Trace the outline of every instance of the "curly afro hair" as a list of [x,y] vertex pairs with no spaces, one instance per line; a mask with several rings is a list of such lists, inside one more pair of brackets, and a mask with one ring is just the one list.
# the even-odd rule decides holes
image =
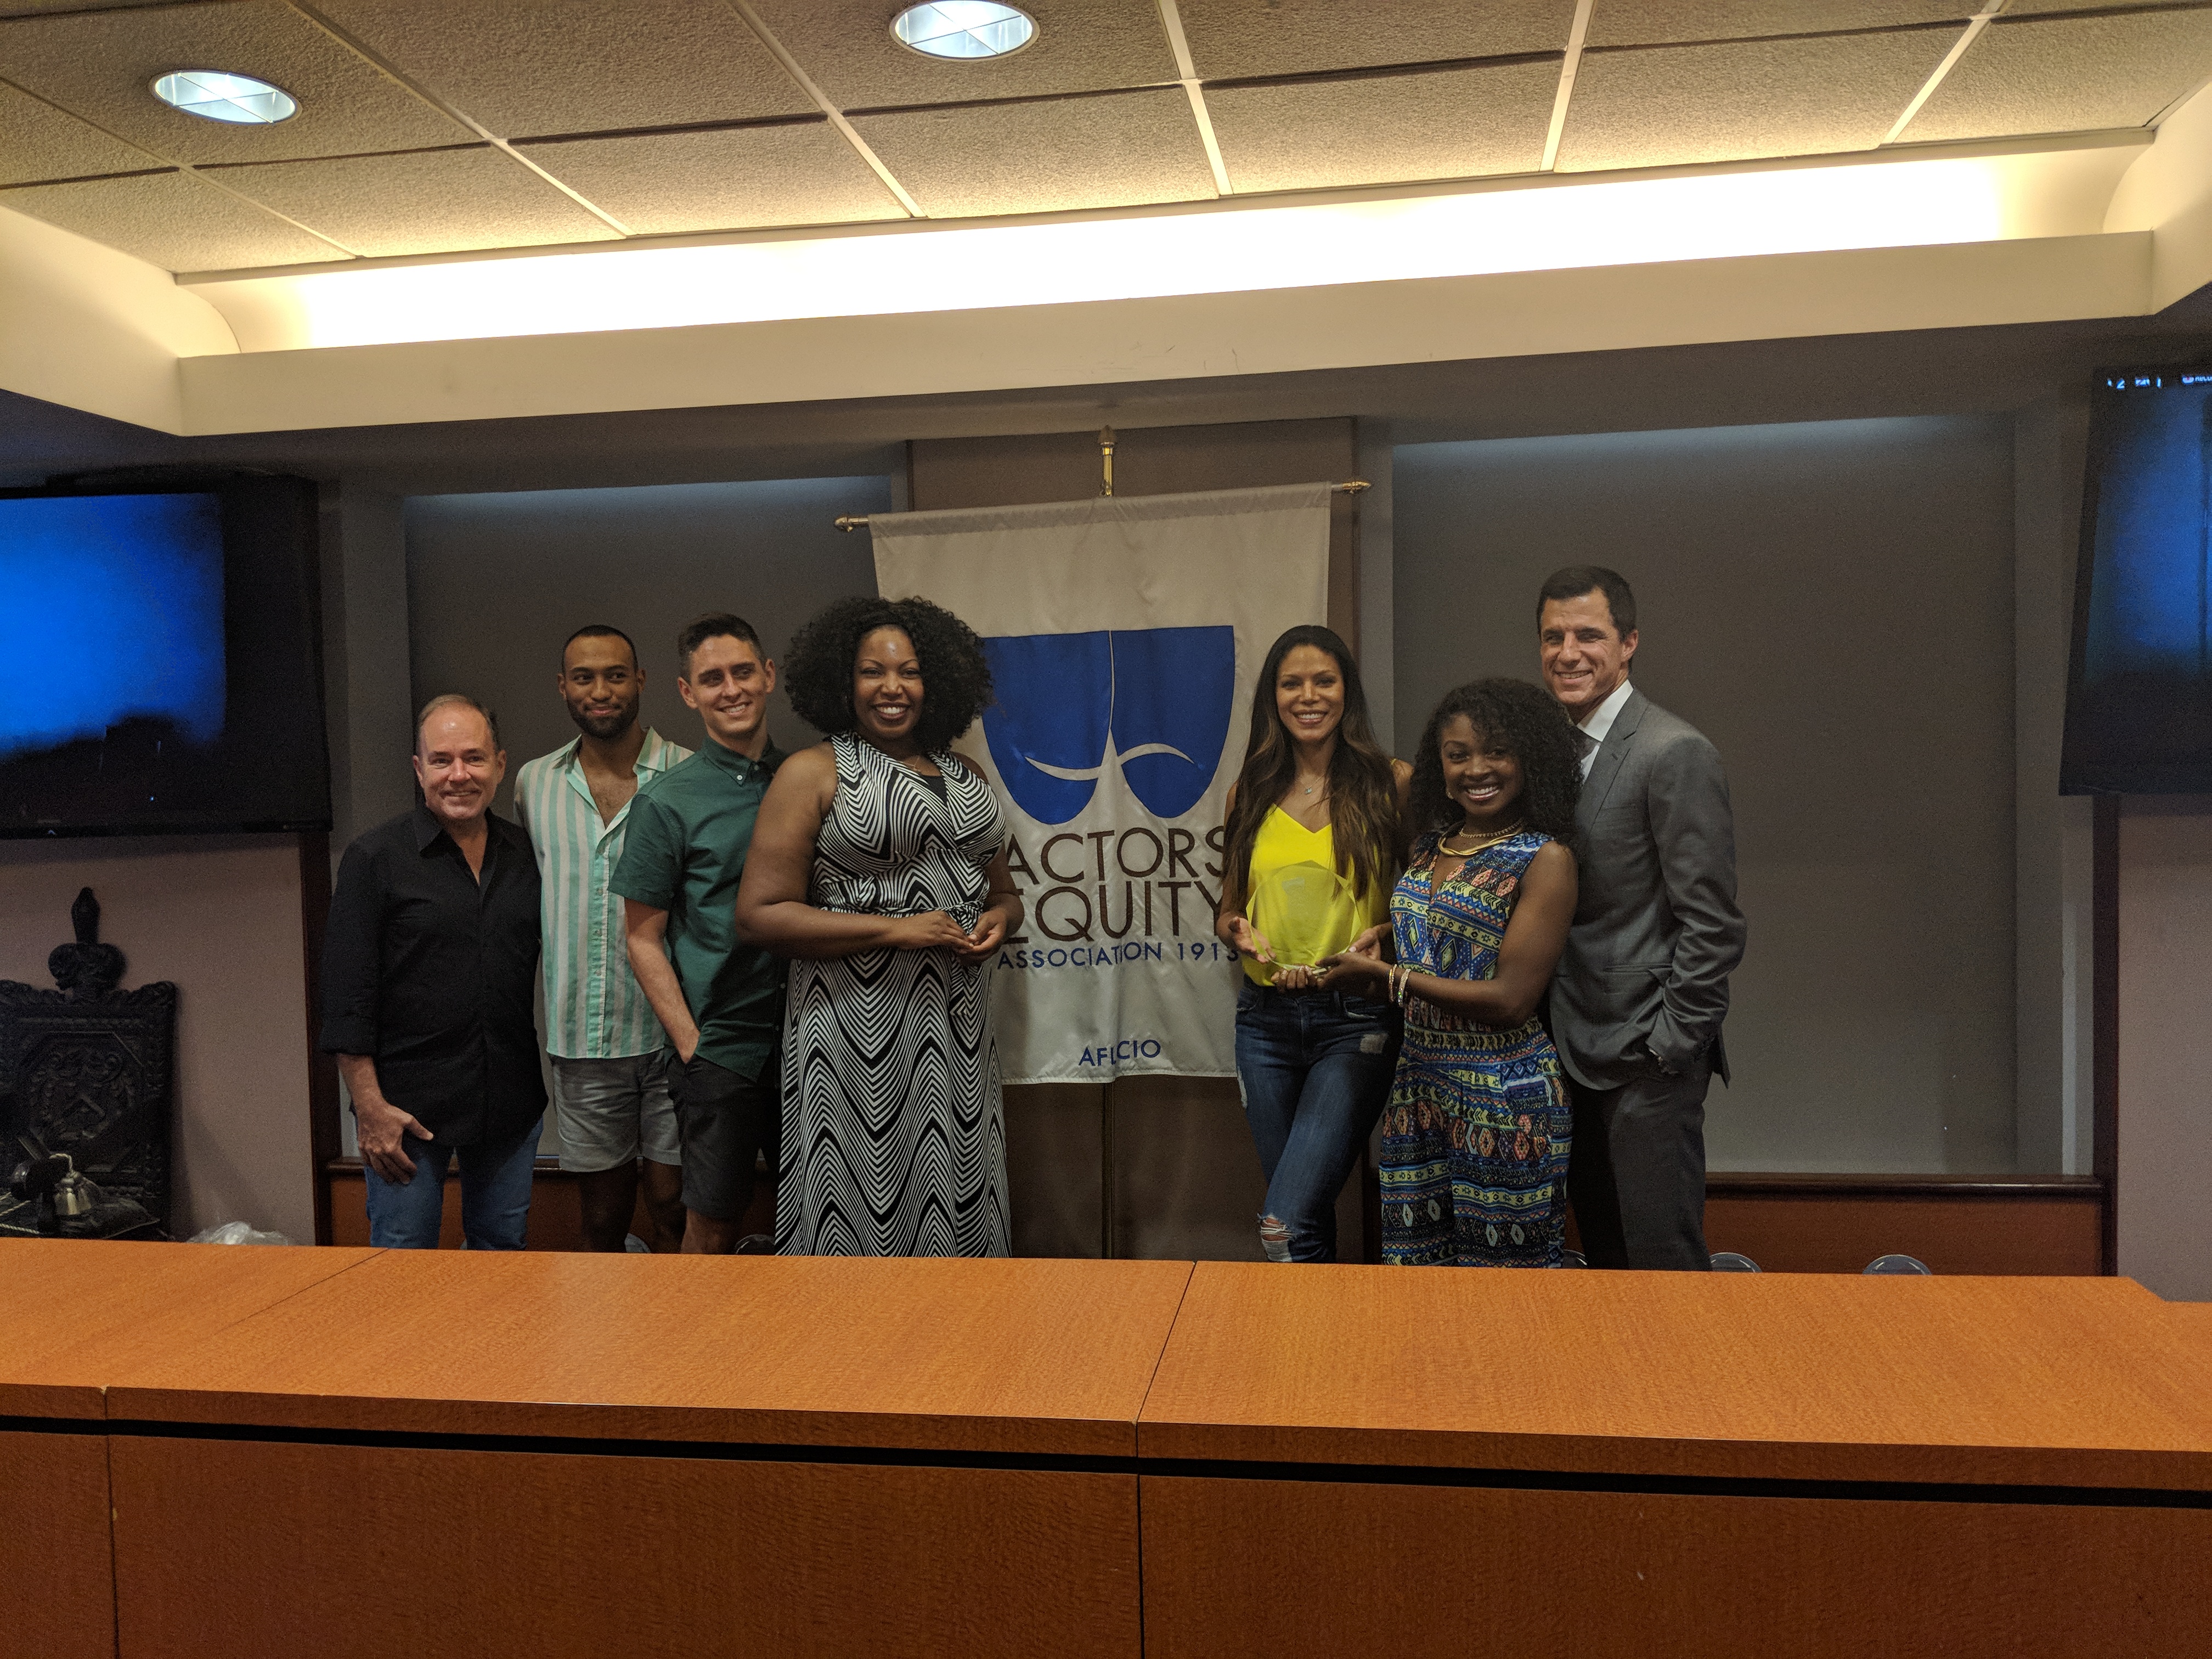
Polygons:
[[1522,803],[1527,825],[1573,848],[1576,838],[1576,813],[1580,787],[1580,743],[1571,721],[1547,690],[1525,681],[1492,678],[1456,687],[1442,699],[1424,727],[1412,770],[1410,817],[1416,833],[1445,830],[1458,823],[1462,814],[1446,793],[1440,751],[1441,729],[1455,716],[1468,717],[1479,736],[1498,744],[1522,766]]
[[992,678],[981,641],[966,623],[942,607],[921,598],[889,599],[856,595],[835,601],[799,629],[792,641],[784,667],[784,683],[789,701],[799,717],[828,736],[852,732],[856,727],[853,696],[855,657],[861,641],[876,629],[893,626],[908,634],[921,662],[924,691],[915,736],[926,752],[942,752],[970,726],[992,698]]

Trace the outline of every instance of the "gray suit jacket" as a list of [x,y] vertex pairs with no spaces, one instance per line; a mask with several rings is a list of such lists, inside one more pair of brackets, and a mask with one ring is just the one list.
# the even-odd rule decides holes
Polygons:
[[1717,750],[1699,732],[1634,690],[1597,751],[1579,800],[1579,895],[1575,920],[1550,993],[1551,1028],[1565,1067],[1582,1085],[1600,1089],[1625,1085],[1649,1066],[1632,1057],[1646,1045],[1669,1066],[1687,1063],[1710,1042],[1716,1072],[1729,1077],[1719,1032],[1729,1003],[1729,977],[1744,953],[1747,925],[1736,902],[1732,817],[1726,780]]

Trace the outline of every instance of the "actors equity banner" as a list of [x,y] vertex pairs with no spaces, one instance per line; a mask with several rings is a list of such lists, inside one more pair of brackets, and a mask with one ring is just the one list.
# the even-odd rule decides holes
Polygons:
[[1253,678],[1281,631],[1325,618],[1330,488],[1317,483],[1259,489],[1115,498],[1060,504],[876,515],[871,520],[879,592],[889,597],[919,595],[946,606],[985,638],[996,700],[959,746],[991,772],[1010,808],[1010,866],[1027,904],[1025,925],[1000,953],[994,979],[995,1037],[1006,1082],[1101,1082],[1125,1073],[1233,1076],[1234,957],[1212,933],[1223,867],[1222,806],[1244,755]]

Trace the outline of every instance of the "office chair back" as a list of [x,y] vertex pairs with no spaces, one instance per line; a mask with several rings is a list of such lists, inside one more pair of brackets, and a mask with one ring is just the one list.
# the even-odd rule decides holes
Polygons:
[[1863,1274],[1879,1274],[1929,1275],[1933,1272],[1928,1266],[1911,1255],[1901,1254],[1887,1254],[1877,1258],[1863,1270]]

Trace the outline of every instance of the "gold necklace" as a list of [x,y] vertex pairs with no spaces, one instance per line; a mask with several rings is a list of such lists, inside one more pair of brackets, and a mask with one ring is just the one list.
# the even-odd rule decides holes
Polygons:
[[1469,847],[1462,848],[1451,847],[1447,837],[1439,836],[1438,851],[1449,856],[1465,857],[1499,844],[1522,833],[1526,826],[1517,823]]

